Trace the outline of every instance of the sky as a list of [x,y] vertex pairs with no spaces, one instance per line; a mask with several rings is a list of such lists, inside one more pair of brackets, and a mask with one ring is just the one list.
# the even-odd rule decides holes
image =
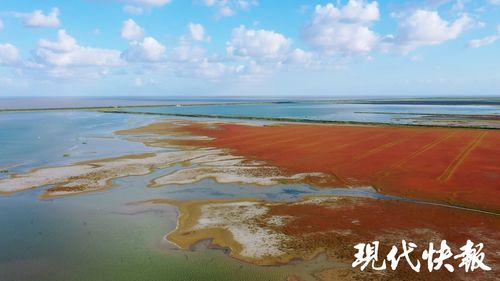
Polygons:
[[278,96],[401,96],[500,96],[500,0],[437,0],[403,1],[337,0],[323,1],[289,0],[285,1],[259,0],[37,0],[11,1],[0,0],[0,96]]

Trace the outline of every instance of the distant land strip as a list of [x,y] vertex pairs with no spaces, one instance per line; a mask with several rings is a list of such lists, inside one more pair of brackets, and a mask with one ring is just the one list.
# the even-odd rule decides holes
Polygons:
[[474,117],[474,116],[495,117],[500,117],[500,114],[495,114],[497,113],[491,114],[466,114],[446,113],[434,113],[414,112],[396,112],[376,111],[356,111],[353,113],[362,114],[372,114],[393,115],[430,115],[435,116],[433,115],[440,116],[470,116]]
[[324,124],[339,124],[362,125],[390,126],[403,127],[429,127],[452,128],[477,129],[488,130],[499,130],[500,128],[496,128],[477,126],[473,125],[469,126],[451,125],[450,126],[435,124],[399,124],[384,122],[374,122],[352,121],[329,120],[297,118],[270,117],[248,116],[210,115],[212,114],[191,114],[169,113],[145,112],[139,112],[115,110],[101,110],[98,112],[108,113],[125,114],[146,115],[161,116],[182,117],[199,118],[222,119],[250,120],[280,122],[301,123]]

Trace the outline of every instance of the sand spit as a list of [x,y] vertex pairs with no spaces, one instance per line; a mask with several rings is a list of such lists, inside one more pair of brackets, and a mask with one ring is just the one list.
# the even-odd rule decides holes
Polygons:
[[173,184],[187,184],[194,183],[207,178],[211,178],[220,183],[230,183],[251,184],[261,186],[269,186],[284,183],[290,183],[307,182],[312,178],[319,180],[327,175],[320,173],[305,173],[289,175],[285,174],[282,170],[276,167],[268,166],[248,166],[242,163],[241,160],[222,160],[220,161],[214,161],[203,163],[197,167],[182,169],[167,175],[156,178],[152,181],[151,186],[157,186]]
[[167,175],[155,179],[150,182],[149,186],[155,187],[171,184],[187,184],[209,178],[214,179],[221,183],[240,183],[266,186],[290,182],[300,182],[312,178],[321,178],[323,174],[317,173],[288,175],[278,168],[270,166],[259,166],[254,163],[246,164],[244,159],[228,155],[226,151],[221,149],[196,149],[194,150],[184,150],[123,156],[123,157],[82,162],[69,166],[55,167],[36,169],[24,174],[18,174],[0,180],[0,193],[12,193],[42,186],[50,185],[42,197],[51,197],[68,195],[101,190],[111,187],[113,179],[129,176],[137,176],[149,174],[152,170],[166,168],[178,164],[183,164],[184,168]]
[[[458,210],[451,212],[447,208],[403,202],[360,198],[328,196],[304,197],[297,202],[272,202],[256,199],[179,201],[164,199],[151,200],[145,203],[176,205],[179,210],[178,227],[167,235],[167,239],[184,249],[189,249],[193,245],[202,240],[210,239],[214,245],[230,249],[232,257],[248,262],[261,265],[274,265],[286,263],[296,259],[310,260],[321,254],[326,254],[328,261],[349,264],[353,261],[354,245],[361,242],[380,241],[380,256],[386,255],[393,244],[400,247],[402,239],[416,243],[419,247],[415,253],[420,255],[430,242],[445,239],[453,250],[457,251],[467,239],[485,243],[486,262],[493,265],[500,261],[497,254],[500,249],[500,222],[497,217]],[[450,273],[445,271],[429,273],[424,271],[418,274],[401,264],[397,271],[385,271],[382,280],[460,280],[466,277],[476,280],[490,280],[494,273],[481,271],[464,275],[463,269]],[[335,280],[339,276],[359,277],[368,280],[381,278],[380,272],[365,272],[359,275],[359,270],[348,267],[347,270],[318,272],[318,280]]]
[[[282,247],[282,242],[288,239],[285,235],[270,228],[261,227],[260,222],[268,211],[268,207],[262,201],[250,199],[242,201],[232,200],[213,200],[180,202],[166,199],[160,199],[147,202],[176,205],[180,211],[177,228],[166,236],[168,240],[182,248],[188,249],[198,241],[211,238],[214,245],[231,248],[231,255],[236,258],[258,264],[273,264],[277,261],[288,262],[281,257],[286,256],[286,252]],[[287,219],[284,215],[266,218],[270,225],[281,225]]]
[[145,175],[157,168],[164,168],[199,157],[215,154],[221,154],[223,150],[217,149],[199,149],[197,150],[185,150],[122,156],[117,158],[112,158],[81,162],[69,166],[55,167],[37,169],[25,174],[17,174],[5,179],[0,180],[0,192],[5,193],[11,193],[41,186],[52,185],[43,196],[51,197],[105,189],[112,185],[111,181],[117,178],[131,176]]

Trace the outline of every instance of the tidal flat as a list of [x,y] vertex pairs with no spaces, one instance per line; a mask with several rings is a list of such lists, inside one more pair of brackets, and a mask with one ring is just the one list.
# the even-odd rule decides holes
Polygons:
[[[432,128],[336,125],[323,125],[198,121],[171,118],[161,119],[140,115],[136,116],[105,113],[93,113],[117,118],[98,133],[91,131],[78,136],[78,152],[90,136],[108,139],[117,146],[121,143],[138,147],[113,154],[90,153],[83,159],[71,155],[42,165],[25,163],[22,169],[10,171],[0,178],[1,221],[8,227],[2,230],[1,280],[349,280],[360,279],[387,280],[466,280],[491,280],[494,272],[415,274],[406,267],[381,275],[376,272],[362,272],[351,267],[355,244],[378,239],[384,244],[382,251],[404,238],[421,245],[446,238],[455,249],[469,239],[485,243],[486,263],[498,267],[500,222],[497,210],[498,157],[485,158],[480,155],[498,155],[498,147],[494,145],[499,131]],[[427,153],[435,156],[432,169],[417,163]],[[430,189],[414,189],[413,180],[424,182]],[[440,154],[439,145],[457,153]],[[473,191],[466,187],[477,178]],[[454,186],[461,192],[451,191]]]

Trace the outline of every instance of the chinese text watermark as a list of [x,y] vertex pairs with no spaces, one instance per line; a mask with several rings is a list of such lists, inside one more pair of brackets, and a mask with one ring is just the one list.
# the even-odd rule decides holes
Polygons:
[[[454,272],[454,266],[446,262],[450,259],[459,260],[458,268],[464,268],[465,272],[473,271],[477,269],[481,269],[485,271],[491,271],[490,267],[484,263],[485,254],[482,251],[484,247],[482,243],[475,244],[468,239],[464,246],[460,247],[460,253],[454,255],[451,249],[447,244],[446,240],[442,240],[438,248],[431,242],[428,247],[422,252],[421,257],[429,272],[441,270],[443,267],[450,272]],[[362,271],[369,266],[374,270],[386,270],[388,265],[392,270],[396,269],[403,258],[409,266],[416,272],[420,272],[422,266],[421,261],[417,258],[412,258],[410,254],[417,249],[417,244],[402,240],[401,247],[401,253],[397,247],[393,245],[385,259],[379,259],[379,241],[375,241],[370,243],[360,243],[354,246],[357,251],[354,256],[355,260],[352,264],[353,269],[359,266]]]

